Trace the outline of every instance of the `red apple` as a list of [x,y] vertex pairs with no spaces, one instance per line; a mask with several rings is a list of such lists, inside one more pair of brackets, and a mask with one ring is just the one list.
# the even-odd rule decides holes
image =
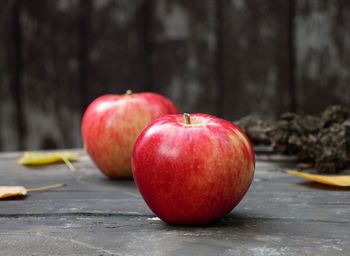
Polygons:
[[160,95],[153,93],[134,93],[128,92],[123,95],[105,95],[98,98],[91,103],[84,114],[82,121],[82,136],[85,149],[98,168],[107,176],[114,179],[123,178],[132,178],[131,165],[132,149],[137,136],[141,133],[142,129],[154,119],[164,115],[177,113],[177,109],[171,101]]
[[165,116],[155,120],[145,128],[138,138],[134,146],[132,162],[134,180],[142,196],[152,211],[161,219],[170,224],[193,225],[200,225],[207,224],[228,214],[240,201],[248,190],[253,178],[255,167],[254,151],[246,135],[237,127],[228,121],[206,114],[198,114],[184,115],[178,114]]

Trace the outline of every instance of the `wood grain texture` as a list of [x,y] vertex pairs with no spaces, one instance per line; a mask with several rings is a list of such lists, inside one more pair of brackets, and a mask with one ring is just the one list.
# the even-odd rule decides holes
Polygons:
[[76,147],[80,145],[80,119],[82,113],[94,98],[107,93],[123,93],[128,89],[135,91],[152,91],[160,93],[175,101],[181,112],[203,112],[215,114],[231,120],[250,114],[272,120],[287,111],[309,114],[319,113],[329,104],[350,105],[350,2],[345,0],[293,0],[283,1],[263,0],[259,1],[249,0],[188,1],[182,0],[62,0],[54,1],[32,0],[1,0],[0,8],[0,150]]
[[219,47],[220,51],[221,78],[223,86],[222,101],[222,112],[225,117],[231,119],[236,119],[250,114],[263,116],[265,118],[276,118],[280,113],[289,109],[291,105],[290,96],[289,42],[288,41],[290,36],[288,31],[290,6],[284,1],[275,1],[265,0],[261,1],[247,0],[234,0],[230,1],[222,0],[222,26],[220,36],[221,38]]
[[98,96],[105,94],[115,93],[120,94],[124,93],[129,89],[138,92],[147,90],[145,69],[145,60],[146,56],[145,52],[144,33],[144,0],[127,1],[119,0],[110,0],[104,1],[94,0],[92,2],[87,40],[88,48],[88,58],[87,87],[84,95],[88,103]]
[[217,99],[219,95],[219,90],[217,82],[216,65],[216,52],[217,48],[216,39],[216,5],[215,1],[156,0],[151,2],[150,13],[150,28],[149,37],[150,53],[149,60],[151,81],[153,86],[153,90],[169,97],[175,101],[181,112],[196,112],[217,113]]
[[[0,208],[0,250],[6,255],[71,255],[73,250],[75,255],[245,255],[260,256],[271,255],[276,256],[293,255],[340,255],[347,256],[350,249],[349,239],[350,231],[350,196],[349,189],[345,189],[316,185],[285,173],[284,169],[293,167],[293,163],[264,161],[257,161],[256,172],[252,186],[243,200],[230,214],[221,220],[207,227],[183,227],[167,225],[154,216],[141,197],[133,181],[113,181],[106,178],[97,170],[87,155],[80,151],[80,160],[73,163],[78,171],[72,173],[64,164],[46,166],[39,168],[29,168],[17,165],[16,161],[20,153],[0,154],[0,180],[7,185],[22,185],[29,188],[61,182],[65,183],[66,187],[44,192],[32,192],[26,198],[1,201]],[[348,169],[345,174],[350,174]]]
[[17,1],[11,0],[7,0],[3,1],[0,1],[0,77],[0,150],[18,150],[20,146],[18,115],[17,94],[16,89],[18,84],[19,68],[20,63],[17,62],[16,53],[16,22],[18,19],[16,8],[17,8]]
[[22,45],[23,57],[22,100],[26,130],[24,136],[24,148],[26,149],[74,147],[80,145],[80,100],[78,64],[78,14],[79,7],[77,1],[49,1],[31,0],[22,2],[20,17],[23,41]]
[[296,0],[295,34],[296,58],[296,86],[299,112],[315,114],[321,112],[328,104],[339,104],[350,105],[350,6],[350,2],[345,0],[338,0],[334,1],[324,0],[320,1],[304,0]]

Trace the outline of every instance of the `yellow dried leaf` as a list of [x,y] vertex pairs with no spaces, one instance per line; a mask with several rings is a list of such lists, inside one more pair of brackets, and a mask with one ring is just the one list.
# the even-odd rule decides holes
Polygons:
[[319,183],[335,186],[341,186],[343,187],[350,186],[350,176],[348,175],[338,176],[320,175],[310,174],[294,170],[288,170],[287,172],[290,174],[308,179]]
[[28,189],[22,186],[0,186],[0,199],[8,198],[12,197],[21,196],[26,196],[28,192],[32,192],[43,191],[56,188],[62,187],[65,185],[60,183],[61,184],[56,184],[48,186],[43,187],[35,188]]
[[27,194],[27,190],[25,187],[19,186],[0,186],[0,199],[11,197],[20,196],[24,196]]
[[25,152],[21,158],[19,159],[18,163],[24,165],[44,165],[56,163],[63,162],[67,165],[70,170],[75,170],[74,166],[69,161],[73,161],[78,159],[78,154],[74,152],[63,151],[61,152],[40,153],[38,152]]

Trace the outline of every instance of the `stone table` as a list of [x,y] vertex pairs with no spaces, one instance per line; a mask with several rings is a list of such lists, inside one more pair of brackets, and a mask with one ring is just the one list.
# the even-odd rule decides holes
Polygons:
[[188,227],[167,225],[154,216],[142,199],[133,181],[112,181],[103,176],[81,150],[79,161],[73,163],[78,171],[72,172],[62,164],[31,168],[21,166],[16,163],[21,153],[0,153],[0,185],[21,185],[29,188],[65,182],[66,187],[44,192],[31,192],[27,197],[0,201],[0,255],[153,255],[259,255],[263,256],[296,255],[350,255],[350,190],[318,185],[284,173],[287,167],[293,167],[293,162],[267,157],[258,157],[254,181],[248,193],[239,205],[225,218],[209,226],[203,227]]

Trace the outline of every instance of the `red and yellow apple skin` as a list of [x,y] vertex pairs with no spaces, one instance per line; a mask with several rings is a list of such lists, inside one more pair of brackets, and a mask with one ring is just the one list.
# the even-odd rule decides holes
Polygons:
[[252,181],[255,168],[255,161],[253,149],[246,135],[237,127],[228,121],[206,114],[190,114],[191,124],[186,124],[183,114],[165,116],[155,120],[145,128],[136,141],[133,152],[132,167],[134,179],[141,194],[152,211],[161,219],[169,224],[190,225],[203,225],[208,224],[228,214],[240,201],[246,193]]
[[113,95],[104,95],[94,100],[88,107],[84,114],[82,121],[82,137],[85,149],[93,161],[102,172],[107,176],[114,179],[132,178],[131,165],[132,149],[136,139],[146,125],[156,118],[164,115],[178,113],[175,105],[168,99],[160,95],[153,93],[133,93],[135,94]]

